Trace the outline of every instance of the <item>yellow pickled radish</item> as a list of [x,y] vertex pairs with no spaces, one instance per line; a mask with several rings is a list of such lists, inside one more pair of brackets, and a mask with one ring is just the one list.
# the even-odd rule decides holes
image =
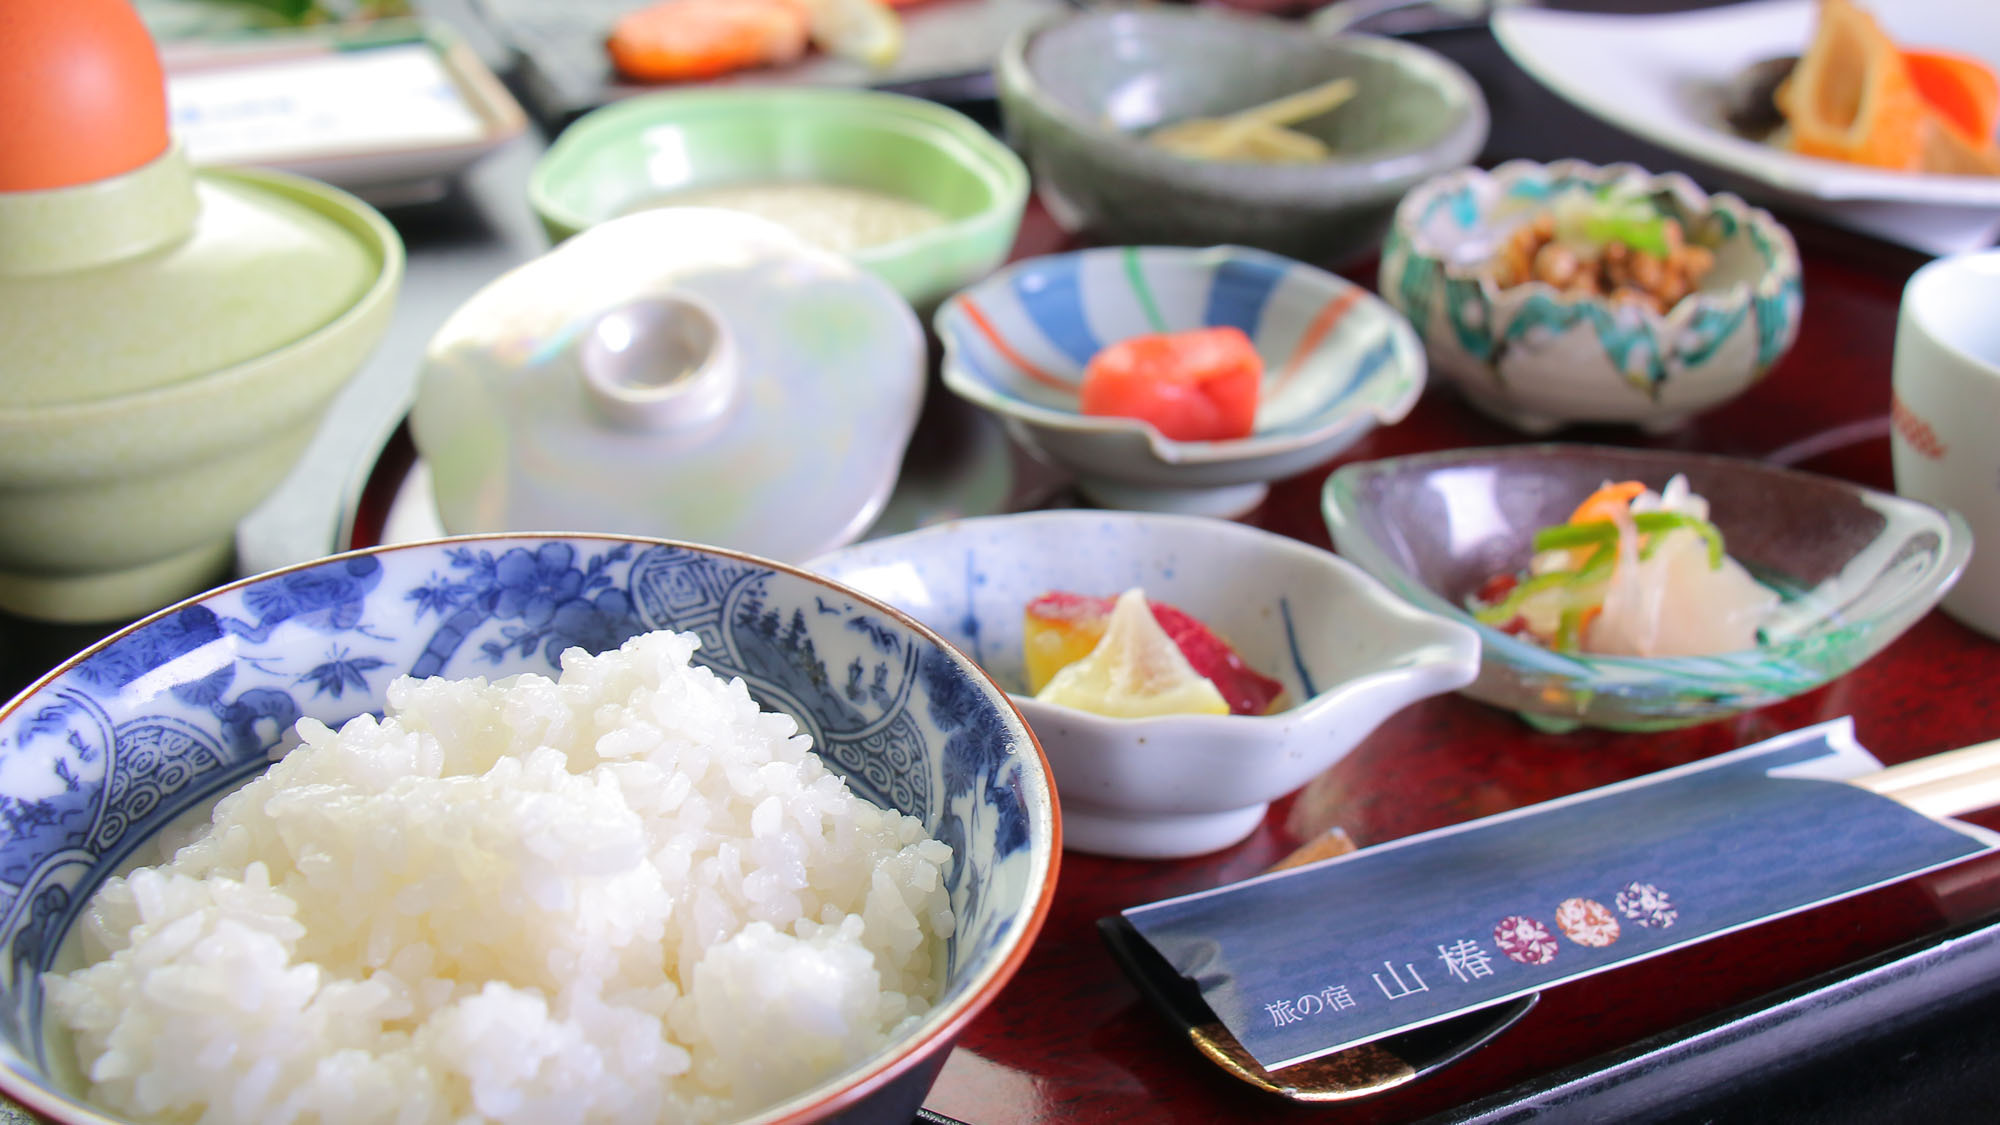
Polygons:
[[1229,714],[1229,706],[1212,681],[1197,673],[1179,647],[1158,623],[1142,592],[1136,588],[1119,595],[1100,641],[1086,656],[1061,669],[1034,698],[1112,717],[1133,718],[1180,714]]
[[899,15],[882,0],[805,0],[811,42],[832,56],[857,61],[874,68],[884,68],[895,62],[903,49],[903,29]]

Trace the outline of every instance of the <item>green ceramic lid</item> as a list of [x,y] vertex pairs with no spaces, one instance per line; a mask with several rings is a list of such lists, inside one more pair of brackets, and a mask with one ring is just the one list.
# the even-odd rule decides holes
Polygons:
[[180,382],[244,362],[297,341],[336,320],[364,295],[383,267],[378,255],[347,228],[262,178],[219,171],[191,172],[178,148],[128,175],[69,188],[0,194],[0,356],[0,408],[92,401]]

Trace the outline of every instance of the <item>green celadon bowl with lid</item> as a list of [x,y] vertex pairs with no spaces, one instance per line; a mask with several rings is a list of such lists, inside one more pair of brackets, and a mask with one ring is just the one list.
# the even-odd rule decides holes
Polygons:
[[301,177],[261,170],[193,170],[177,146],[123,175],[60,188],[0,193],[0,458],[0,609],[40,620],[87,622],[126,620],[198,592],[227,575],[235,525],[293,469],[334,395],[361,366],[387,327],[403,271],[403,244],[381,214],[344,192]]

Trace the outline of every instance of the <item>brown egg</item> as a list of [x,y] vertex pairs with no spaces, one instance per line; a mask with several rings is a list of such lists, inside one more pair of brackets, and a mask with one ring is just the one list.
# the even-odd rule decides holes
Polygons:
[[0,191],[29,191],[72,186],[127,173],[161,156],[170,144],[164,73],[153,40],[128,0],[0,0],[0,129]]

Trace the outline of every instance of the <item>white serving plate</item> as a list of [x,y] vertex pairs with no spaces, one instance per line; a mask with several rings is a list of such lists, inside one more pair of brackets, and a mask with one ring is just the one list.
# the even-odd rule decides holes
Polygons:
[[[1662,15],[1607,15],[1511,6],[1496,13],[1491,23],[1498,42],[1525,71],[1573,104],[1641,138],[1718,170],[1732,186],[1764,196],[1777,195],[1840,223],[1939,254],[1989,244],[2000,230],[2000,178],[1896,173],[1794,154],[1735,135],[1723,121],[1722,91],[1741,70],[1760,59],[1802,53],[1815,27],[1815,0],[1757,0],[1747,3]],[[1959,0],[1874,0],[1869,9],[1899,45],[1946,47],[2000,64],[2000,4]]]
[[175,40],[162,45],[174,130],[197,165],[270,167],[316,178],[348,190],[382,207],[444,196],[454,175],[526,129],[526,114],[470,47],[441,25],[399,22],[363,32],[275,31],[214,40]]

